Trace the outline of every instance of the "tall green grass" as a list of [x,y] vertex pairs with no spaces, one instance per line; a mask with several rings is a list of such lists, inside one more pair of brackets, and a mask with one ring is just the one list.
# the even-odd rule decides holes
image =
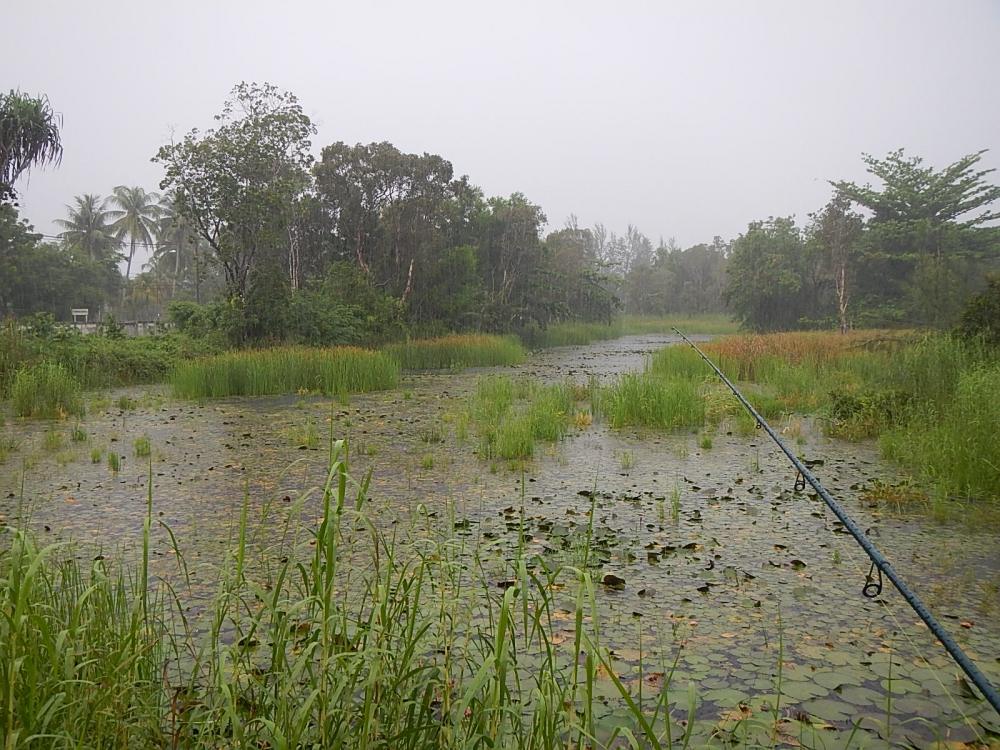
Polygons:
[[[881,445],[886,455],[908,467],[934,487],[942,498],[978,498],[1000,502],[1000,365],[974,367],[959,373],[952,392],[947,399],[923,402],[924,409],[912,407],[910,418],[903,424],[887,431],[881,438]],[[927,382],[926,387],[937,392],[938,386]]]
[[476,390],[469,400],[468,413],[480,437],[480,454],[486,458],[498,458],[506,460],[526,459],[534,456],[536,441],[556,442],[566,435],[575,412],[573,407],[581,391],[570,383],[542,384],[530,379],[517,379],[506,376],[487,376],[479,379]]
[[699,390],[699,383],[695,380],[683,378],[672,379],[645,373],[623,375],[612,385],[601,390],[598,411],[612,427],[641,426],[668,429],[703,425],[705,418],[705,405]]
[[37,365],[23,367],[16,372],[11,388],[11,397],[15,415],[23,417],[62,418],[70,415],[81,416],[84,410],[80,384],[60,363],[44,362]]
[[181,363],[173,371],[170,381],[175,395],[182,398],[196,398],[238,396],[255,396],[303,392],[316,392],[327,394],[360,393],[393,388],[399,379],[399,364],[384,353],[352,347],[317,349],[298,347],[282,347],[273,349],[236,351]]
[[411,370],[446,369],[519,364],[525,359],[525,352],[519,341],[512,337],[481,334],[454,334],[435,338],[410,340],[385,346],[382,350],[404,369]]

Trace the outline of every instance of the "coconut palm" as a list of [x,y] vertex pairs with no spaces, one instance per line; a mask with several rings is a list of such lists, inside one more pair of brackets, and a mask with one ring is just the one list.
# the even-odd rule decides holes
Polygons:
[[53,112],[45,95],[35,98],[11,90],[7,95],[0,94],[0,200],[5,200],[14,196],[13,182],[32,165],[58,164],[63,154],[59,131],[59,116]]
[[[171,298],[175,297],[177,284],[183,270],[187,265],[192,243],[196,240],[191,224],[178,210],[172,195],[166,195],[161,199],[159,216],[156,227],[157,244],[147,267],[171,278]],[[167,266],[172,266],[172,271],[166,272]]]
[[68,218],[55,220],[57,224],[65,230],[59,236],[69,248],[86,254],[91,260],[117,262],[119,255],[120,241],[116,238],[107,208],[107,200],[95,194],[86,194],[74,197],[74,206],[67,205]]
[[136,248],[140,244],[152,247],[156,228],[156,223],[161,211],[159,204],[159,196],[154,192],[148,192],[140,187],[128,187],[123,185],[115,187],[108,201],[117,208],[108,211],[108,215],[113,221],[112,227],[117,238],[122,241],[128,236],[129,244],[129,252],[127,256],[126,281],[130,278],[131,267]]

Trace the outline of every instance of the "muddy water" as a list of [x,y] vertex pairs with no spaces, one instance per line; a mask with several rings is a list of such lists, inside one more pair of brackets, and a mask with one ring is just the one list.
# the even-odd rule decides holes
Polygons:
[[[701,449],[699,435],[611,431],[599,423],[576,431],[519,472],[475,457],[475,436],[458,440],[459,413],[482,371],[411,375],[393,392],[351,397],[349,404],[312,397],[234,399],[195,404],[173,401],[160,389],[130,390],[139,403],[135,410],[100,409],[85,420],[88,442],[45,448],[44,432],[66,426],[37,423],[7,423],[21,445],[0,468],[0,518],[26,524],[51,539],[73,539],[130,554],[141,534],[149,488],[146,460],[133,457],[133,440],[147,434],[153,445],[153,514],[173,529],[194,580],[193,598],[211,597],[245,497],[255,519],[324,481],[326,431],[351,440],[353,474],[372,469],[371,501],[385,523],[417,513],[453,516],[479,540],[480,566],[500,579],[520,535],[528,553],[552,564],[589,562],[597,579],[612,573],[625,584],[598,589],[604,637],[622,674],[653,685],[672,669],[671,688],[686,711],[688,683],[696,687],[695,715],[718,739],[737,728],[741,718],[771,715],[812,721],[821,743],[835,746],[984,740],[1000,730],[1000,719],[971,697],[956,668],[895,592],[887,588],[876,601],[860,596],[867,569],[863,554],[817,498],[793,491],[794,476],[782,454],[760,434],[715,433],[711,449]],[[858,497],[864,484],[895,477],[873,445],[829,440],[811,422],[792,418],[780,425],[805,458],[824,460],[815,470],[988,674],[1000,683],[1000,549],[994,532],[878,512]],[[544,379],[609,377],[641,369],[648,353],[674,340],[665,336],[640,336],[541,352],[511,371]],[[165,533],[155,538],[154,569],[165,577],[178,568]],[[125,459],[119,474],[90,459],[91,447],[119,452]],[[283,533],[280,524],[263,523],[253,531],[262,545]],[[592,544],[581,552],[593,508]]]

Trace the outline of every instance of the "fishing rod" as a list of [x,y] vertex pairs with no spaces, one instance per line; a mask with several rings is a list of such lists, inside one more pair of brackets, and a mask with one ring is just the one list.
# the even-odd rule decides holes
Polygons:
[[874,599],[882,592],[884,574],[939,641],[995,710],[1000,714],[1000,693],[932,614],[922,601],[895,570],[889,561],[805,465],[790,449],[774,430],[722,371],[697,345],[674,326],[674,331],[701,356],[753,417],[758,427],[764,429],[797,469],[796,490],[804,489],[806,481],[813,488],[871,559],[872,564],[862,591],[864,596]]

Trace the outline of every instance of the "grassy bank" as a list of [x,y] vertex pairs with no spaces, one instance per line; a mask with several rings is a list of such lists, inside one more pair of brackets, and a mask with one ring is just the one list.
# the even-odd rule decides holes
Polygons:
[[454,334],[446,336],[426,339],[418,339],[386,345],[382,350],[405,370],[454,369],[459,368],[510,365],[522,362],[525,357],[525,350],[516,338],[483,334]]
[[177,362],[193,357],[206,355],[215,351],[213,347],[178,334],[148,336],[132,338],[97,335],[83,335],[71,328],[61,327],[40,331],[19,328],[13,321],[6,321],[0,329],[0,398],[9,398],[17,372],[28,370],[45,363],[58,364],[80,388],[89,389],[117,387],[127,385],[163,382]]
[[174,394],[182,398],[209,398],[231,396],[256,396],[303,392],[315,392],[331,395],[368,392],[393,388],[399,379],[399,365],[383,353],[352,347],[337,347],[326,349],[295,347],[278,347],[273,349],[233,351],[211,357],[183,362],[174,369],[170,381]]

